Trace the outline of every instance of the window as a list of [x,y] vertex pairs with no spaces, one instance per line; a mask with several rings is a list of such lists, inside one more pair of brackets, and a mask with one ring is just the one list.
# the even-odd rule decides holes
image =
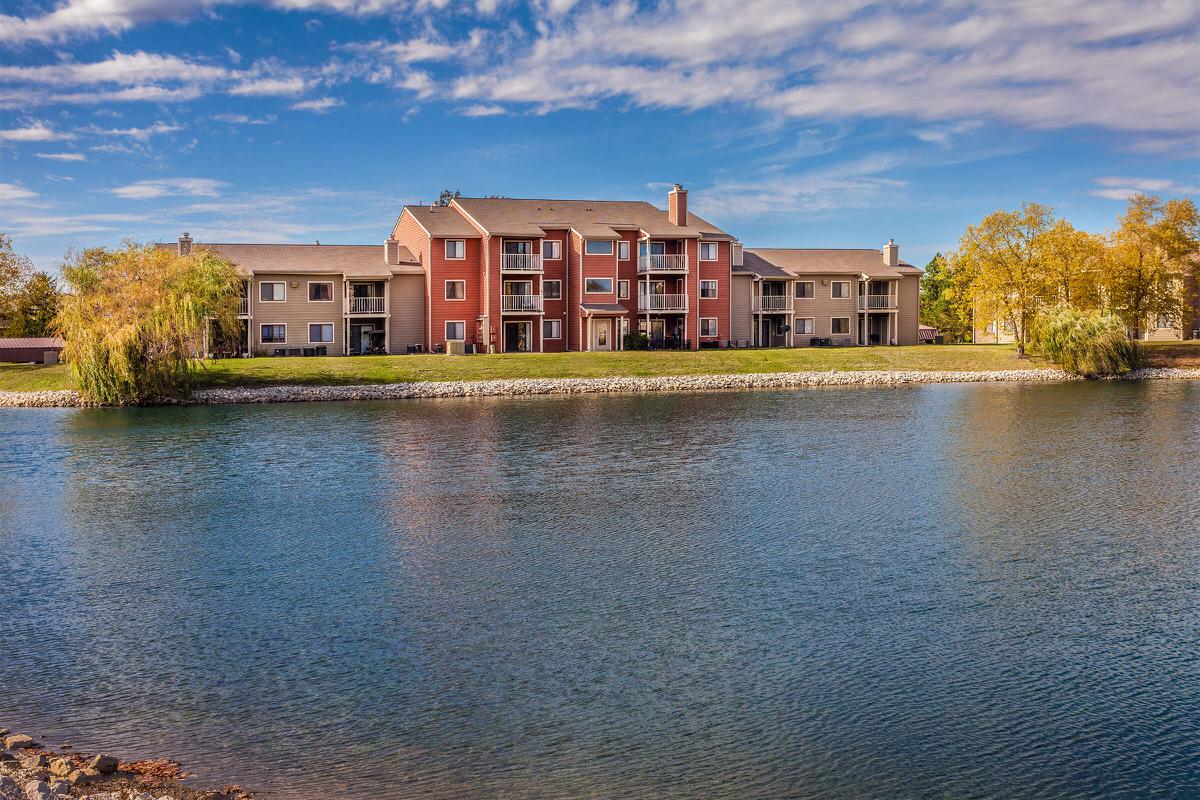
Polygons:
[[333,286],[332,282],[308,282],[308,298],[310,302],[333,302]]
[[330,343],[334,342],[334,325],[331,323],[313,323],[308,326],[309,344]]
[[543,258],[549,260],[561,260],[561,240],[544,240],[542,243],[542,250]]
[[627,299],[629,296],[629,291],[630,289],[628,280],[618,280],[618,299]]
[[465,300],[465,280],[447,280],[445,283],[445,300]]
[[262,282],[260,285],[260,302],[283,302],[286,298],[286,284],[283,282]]
[[446,259],[455,260],[460,260],[465,259],[465,240],[457,239],[449,239],[445,241],[445,255]]
[[1173,324],[1172,320],[1169,316],[1159,315],[1156,321],[1156,328],[1161,329],[1168,329],[1173,328]]
[[613,252],[613,242],[609,240],[587,240],[585,243],[585,253],[589,255],[611,255]]
[[630,245],[628,241],[620,241],[618,244],[618,260],[627,261],[630,259]]
[[445,338],[449,341],[460,341],[465,340],[465,321],[449,321],[445,323]]
[[592,294],[611,294],[613,290],[613,279],[609,278],[587,278],[585,281],[585,293]]
[[841,317],[839,318],[831,318],[831,335],[848,335],[850,332],[850,321],[848,317]]
[[989,322],[986,327],[986,333],[991,334],[996,334],[996,322]]
[[286,343],[286,324],[261,324],[260,334],[261,342],[265,344],[270,343]]
[[718,322],[717,318],[701,318],[700,323],[700,336],[705,337],[714,337],[718,335]]
[[561,339],[561,331],[562,321],[557,319],[547,319],[543,321],[542,330],[543,339]]
[[851,285],[849,281],[834,281],[831,285],[831,297],[835,299],[846,299],[850,298],[850,287]]
[[811,335],[815,333],[814,318],[796,318],[794,322],[794,332],[798,335]]
[[714,299],[718,297],[718,281],[714,280],[700,280],[700,297],[704,299]]
[[702,242],[700,245],[700,261],[716,261],[718,256],[718,245],[715,243],[708,243]]
[[800,281],[795,284],[795,298],[800,299],[811,299],[815,297],[815,286],[813,281]]
[[556,300],[561,299],[561,280],[542,280],[542,294],[544,299],[549,300]]

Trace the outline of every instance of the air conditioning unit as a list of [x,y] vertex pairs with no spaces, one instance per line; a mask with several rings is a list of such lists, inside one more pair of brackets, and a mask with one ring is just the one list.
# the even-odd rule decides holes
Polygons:
[[465,342],[460,340],[451,340],[446,342],[446,352],[451,355],[465,355]]

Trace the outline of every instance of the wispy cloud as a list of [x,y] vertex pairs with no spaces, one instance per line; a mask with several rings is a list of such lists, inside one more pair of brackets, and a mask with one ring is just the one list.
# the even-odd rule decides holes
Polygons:
[[504,106],[496,104],[475,104],[460,109],[458,113],[463,116],[472,117],[483,117],[501,115],[505,114],[506,110]]
[[112,128],[108,129],[98,128],[92,128],[86,129],[90,132],[106,136],[126,137],[141,142],[149,140],[152,136],[180,131],[184,129],[181,125],[170,124],[159,121],[148,127]]
[[218,197],[220,188],[226,185],[223,181],[204,178],[171,178],[167,179],[144,180],[112,189],[111,193],[121,198],[142,200],[169,197]]
[[298,102],[291,105],[290,108],[294,110],[305,111],[321,114],[327,113],[345,104],[342,100],[332,97],[322,97]]
[[288,77],[268,77],[243,81],[230,88],[228,94],[236,96],[293,96],[301,94],[308,88],[309,82],[298,76]]
[[38,196],[37,192],[25,188],[16,184],[0,182],[0,203],[24,202],[32,199]]
[[0,141],[25,142],[38,142],[71,139],[74,135],[55,130],[50,124],[40,121],[30,121],[23,124],[22,127],[0,130]]
[[272,124],[275,120],[274,115],[267,115],[263,117],[251,117],[245,114],[219,113],[212,116],[214,120],[230,124],[256,125],[258,126]]
[[1124,202],[1131,196],[1138,194],[1171,195],[1176,196],[1200,194],[1200,186],[1181,184],[1172,179],[1140,177],[1106,176],[1094,179],[1093,183],[1098,187],[1089,193],[1095,196]]

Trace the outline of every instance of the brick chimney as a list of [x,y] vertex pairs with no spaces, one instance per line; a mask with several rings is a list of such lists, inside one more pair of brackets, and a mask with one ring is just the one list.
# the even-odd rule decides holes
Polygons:
[[687,201],[687,190],[683,188],[681,184],[675,183],[668,196],[668,216],[670,223],[679,226],[685,226],[688,224]]
[[193,241],[188,232],[183,232],[178,240],[179,255],[190,255]]
[[886,265],[893,268],[897,267],[899,263],[899,246],[895,244],[894,239],[889,239],[888,243],[882,250],[883,259]]
[[399,242],[393,238],[388,238],[385,242],[384,251],[385,263],[391,265],[398,265],[400,260],[399,253]]

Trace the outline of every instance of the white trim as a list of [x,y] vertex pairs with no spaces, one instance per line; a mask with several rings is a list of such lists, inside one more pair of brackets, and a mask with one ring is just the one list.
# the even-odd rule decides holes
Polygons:
[[[260,322],[259,325],[260,330],[259,345],[287,345],[287,323],[283,322]],[[272,341],[268,342],[262,339],[262,326],[269,326],[276,327],[280,326],[284,328],[284,336],[283,341]]]
[[[815,317],[805,317],[795,316],[793,319],[793,330],[797,335],[815,336]],[[807,331],[800,331],[796,324],[801,321],[809,321],[811,330]]]
[[[702,261],[714,262],[719,260],[719,247],[717,242],[699,242],[699,260]],[[713,250],[713,256],[710,258],[705,258],[704,254],[706,246],[711,246]]]
[[[583,277],[584,294],[613,294],[614,289],[613,278],[609,277]],[[600,291],[592,291],[587,288],[588,281],[606,281],[610,282],[610,286],[608,290]]]
[[[450,302],[465,302],[467,290],[466,287],[467,279],[446,279],[444,282],[444,300]],[[463,286],[463,296],[460,298],[452,297],[448,296],[448,286],[452,283],[461,283]]]
[[[611,256],[614,254],[614,250],[613,246],[614,240],[600,239],[588,239],[584,238],[583,247],[583,255],[588,256]],[[608,251],[599,253],[589,252],[588,245],[594,242],[597,243],[607,243],[609,246]]]
[[[287,291],[288,290],[287,281],[263,281],[259,280],[259,303],[282,303],[287,301]],[[262,300],[262,285],[279,285],[283,287],[283,299]]]
[[[541,253],[543,260],[556,261],[562,261],[562,256],[563,240],[559,239],[542,239]],[[548,256],[546,253],[546,245],[551,244],[556,246],[558,252],[556,256]]]
[[[466,335],[466,320],[445,320],[443,328],[444,337],[445,341],[465,341]],[[445,326],[450,324],[461,324],[463,327],[463,334],[461,339],[451,338],[448,331]]]
[[[617,288],[617,299],[630,299],[630,281],[627,279],[618,279],[616,284]],[[622,286],[624,292],[622,295]]]
[[[444,256],[445,260],[465,260],[465,239],[460,239],[446,238],[444,241]],[[462,247],[462,256],[453,256],[449,255],[449,245],[452,243],[459,243]]]
[[[719,299],[719,280],[715,279],[701,279],[699,282],[700,295],[699,296],[701,300],[708,300]],[[704,293],[704,284],[708,283],[713,284],[714,292],[711,296],[706,296]]]
[[[562,340],[563,321],[559,319],[555,318],[553,319],[542,319],[542,338],[546,340]],[[549,322],[552,326],[557,325],[558,330],[558,334],[553,336],[547,336],[545,332],[545,325]]]
[[[307,302],[327,303],[331,303],[335,302],[335,293],[333,289],[334,283],[333,281],[307,281]],[[328,284],[331,290],[329,300],[313,300],[311,296],[311,286],[315,284]]]
[[[831,316],[830,321],[830,336],[849,336],[853,335],[852,331],[850,328],[850,317]],[[847,323],[846,330],[847,331],[835,333],[833,329],[833,320],[845,319]]]
[[[810,300],[815,300],[815,281],[810,280],[806,280],[794,281],[793,294],[793,299]],[[806,284],[812,288],[808,296],[801,296],[795,292],[799,286]]]
[[[719,317],[700,317],[700,337],[719,337]],[[713,332],[709,333],[704,333],[704,323],[710,320],[713,324]]]
[[[830,299],[841,299],[848,300],[853,299],[851,281],[847,280],[831,280],[830,285]],[[834,294],[834,287],[840,284],[843,284],[847,287],[845,295],[840,297]]]
[[[542,295],[544,300],[552,300],[557,301],[562,299],[562,279],[543,279],[541,282]],[[547,283],[553,283],[558,285],[558,296],[553,298],[546,295],[545,288]]]
[[[308,322],[307,327],[308,345],[333,345],[336,341],[336,327],[334,322]],[[331,329],[331,339],[328,341],[315,341],[311,339],[311,327],[315,325],[323,326],[328,325]]]
[[[631,257],[630,252],[631,252],[630,243],[629,241],[623,239],[618,241],[617,248],[618,261],[629,261]],[[621,255],[622,249],[624,250],[624,256]]]

